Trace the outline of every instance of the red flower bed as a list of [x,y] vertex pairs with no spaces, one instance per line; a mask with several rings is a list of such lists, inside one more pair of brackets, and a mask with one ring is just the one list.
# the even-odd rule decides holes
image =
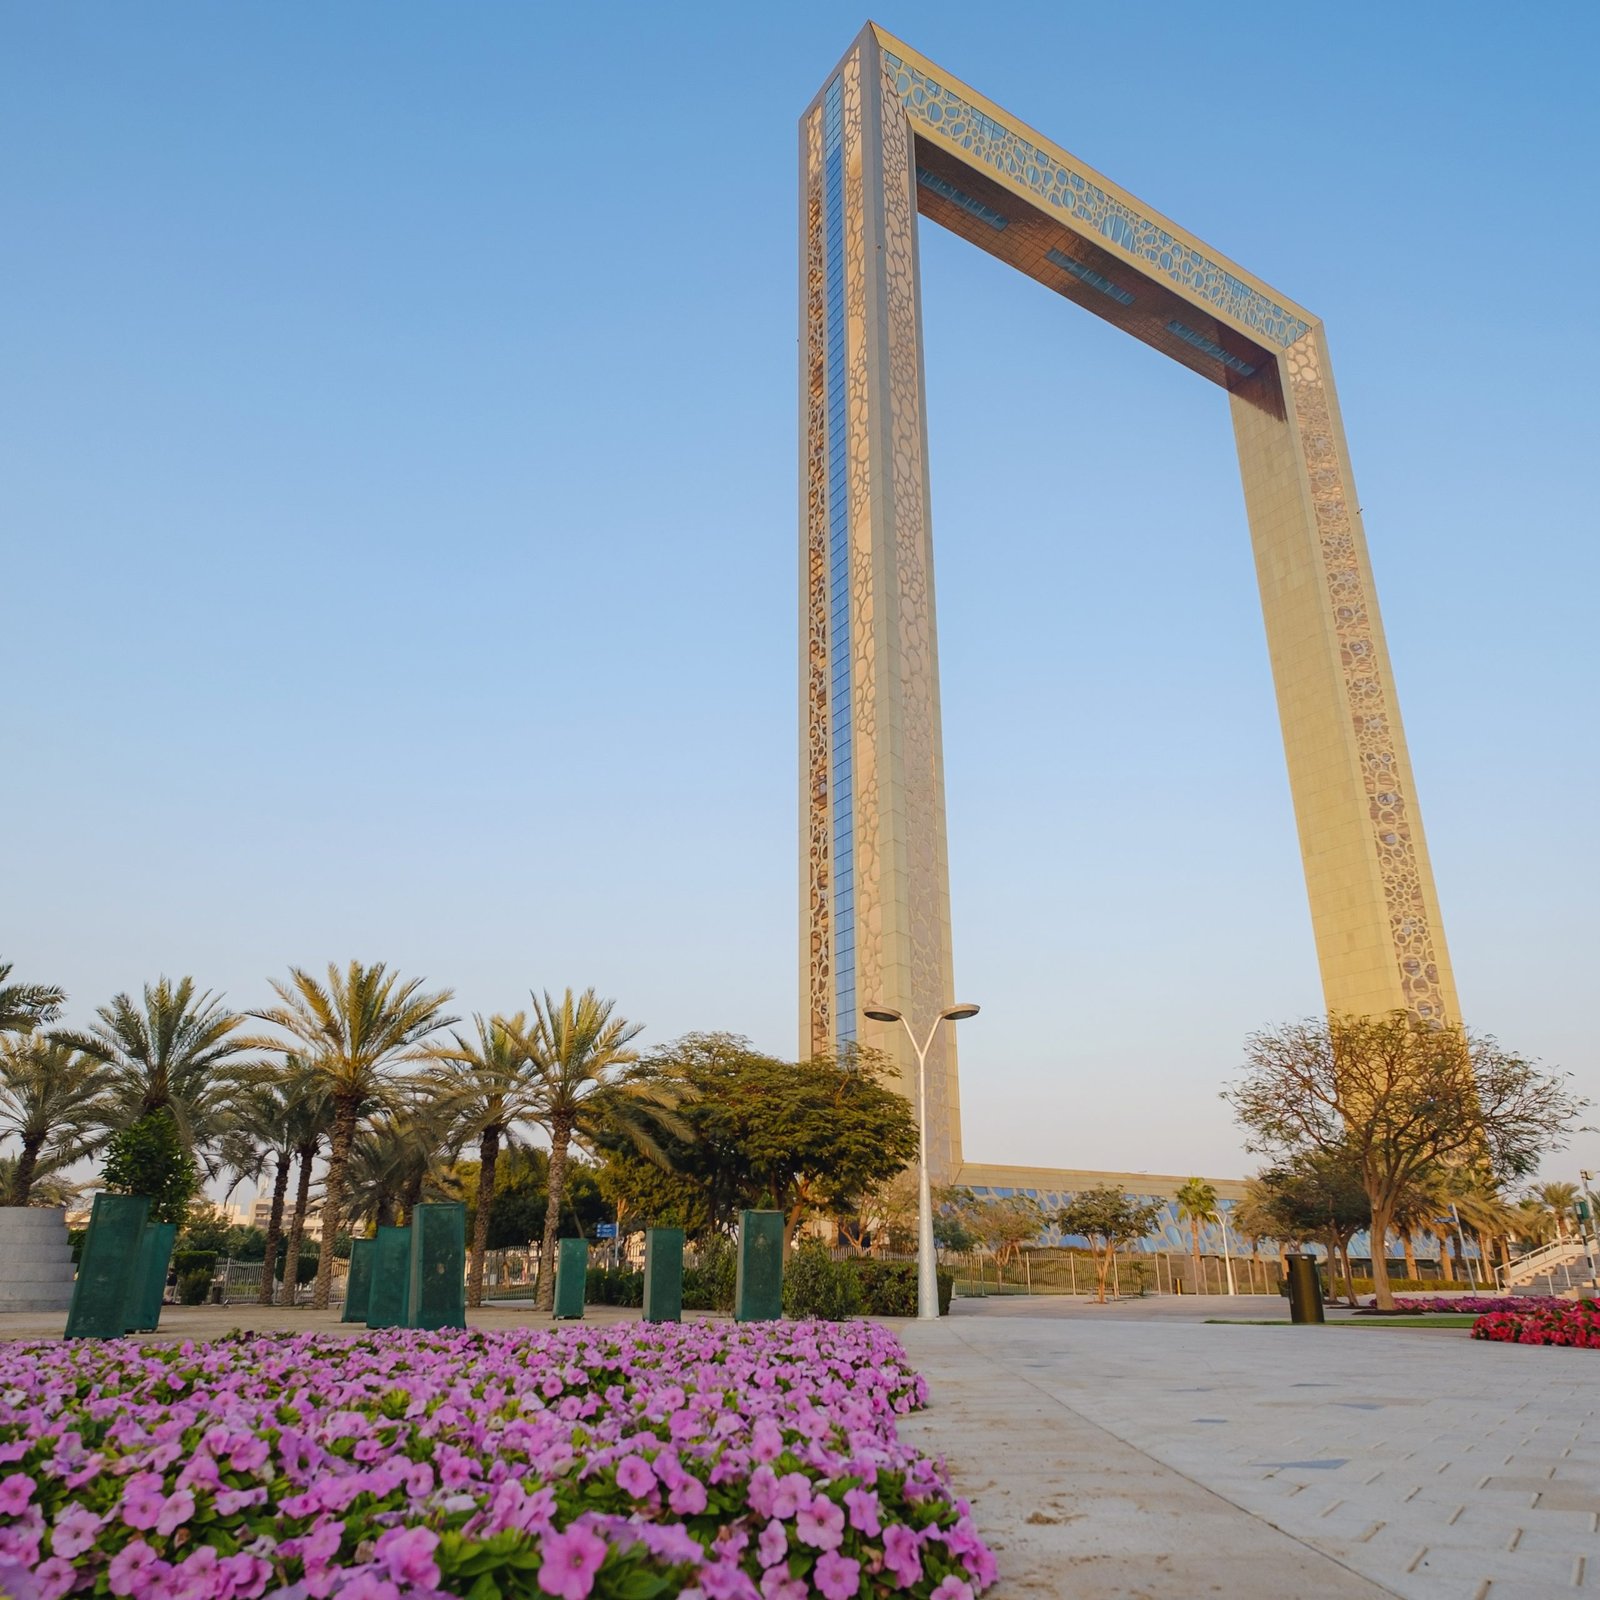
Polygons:
[[1471,1330],[1473,1338],[1502,1342],[1600,1349],[1600,1303],[1589,1301],[1547,1301],[1533,1302],[1526,1308],[1493,1311],[1479,1317]]

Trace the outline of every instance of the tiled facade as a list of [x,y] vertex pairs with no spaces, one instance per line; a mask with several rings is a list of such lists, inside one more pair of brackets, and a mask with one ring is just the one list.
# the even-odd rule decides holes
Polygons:
[[[1326,1002],[1330,1010],[1459,1017],[1322,327],[1312,316],[872,25],[866,27],[801,120],[801,421],[802,1051],[823,1052],[854,1039],[894,1056],[909,1092],[915,1064],[898,1028],[864,1019],[864,1005],[889,1005],[922,1026],[954,1000],[916,226],[919,211],[1227,390],[1230,398]],[[981,1169],[963,1166],[953,1029],[944,1028],[929,1057],[930,1159],[938,1177],[982,1182]]]

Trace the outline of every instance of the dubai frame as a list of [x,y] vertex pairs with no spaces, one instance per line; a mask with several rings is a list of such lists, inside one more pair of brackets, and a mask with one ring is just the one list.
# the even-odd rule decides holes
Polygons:
[[[863,1005],[888,1005],[923,1025],[956,997],[953,985],[916,217],[928,217],[1220,386],[1229,396],[1326,1004],[1331,1011],[1459,1016],[1322,327],[1318,320],[870,23],[804,114],[800,124],[801,962],[802,1052],[825,1052],[854,1039],[894,1055],[908,1090],[916,1078],[901,1029],[864,1018]],[[1069,1173],[963,1164],[953,1029],[942,1028],[928,1059],[930,1164],[940,1180],[1072,1188]]]

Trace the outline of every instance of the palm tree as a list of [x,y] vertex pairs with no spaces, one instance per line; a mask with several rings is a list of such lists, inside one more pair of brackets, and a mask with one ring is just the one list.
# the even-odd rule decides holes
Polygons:
[[186,976],[175,985],[163,976],[153,985],[144,985],[142,1010],[123,992],[97,1011],[97,1022],[85,1033],[62,1030],[52,1036],[108,1068],[106,1079],[107,1122],[114,1128],[127,1127],[160,1111],[170,1111],[185,1149],[208,1163],[215,1143],[225,1129],[235,1095],[250,1080],[251,1066],[241,1059],[252,1043],[237,1032],[243,1019],[209,992],[196,995],[193,978]]
[[1534,1186],[1530,1192],[1555,1218],[1558,1238],[1568,1238],[1575,1229],[1576,1203],[1579,1197],[1578,1187],[1572,1183],[1553,1181]]
[[7,981],[13,969],[13,963],[4,962],[0,964],[0,1035],[11,1033],[28,1034],[38,1027],[55,1020],[66,998],[65,991],[56,986],[35,984],[11,984]]
[[1,1205],[28,1206],[35,1180],[67,1165],[86,1152],[90,1133],[103,1120],[105,1109],[101,1096],[107,1079],[101,1064],[59,1041],[38,1035],[0,1045],[0,1137],[15,1133],[22,1146]]
[[300,1055],[326,1095],[332,1112],[330,1146],[324,1191],[321,1251],[312,1305],[326,1310],[330,1295],[337,1219],[343,1214],[345,1175],[362,1112],[392,1101],[394,1068],[403,1060],[416,1058],[428,1037],[457,1020],[442,1013],[453,991],[426,992],[420,979],[403,982],[382,963],[366,966],[352,960],[343,973],[330,962],[326,987],[305,970],[292,967],[288,983],[272,982],[281,1004],[251,1014],[281,1030],[293,1041],[275,1048]]
[[1177,1189],[1176,1195],[1178,1220],[1189,1222],[1191,1236],[1196,1288],[1196,1292],[1202,1292],[1200,1233],[1202,1225],[1211,1222],[1217,1208],[1217,1193],[1212,1185],[1198,1177],[1192,1177]]
[[467,1304],[474,1308],[482,1305],[485,1251],[500,1150],[515,1144],[519,1125],[542,1118],[545,1105],[545,1086],[537,1058],[530,1053],[526,1012],[520,1012],[509,1018],[475,1016],[476,1041],[457,1031],[453,1047],[441,1047],[436,1053],[438,1068],[433,1082],[442,1104],[456,1121],[457,1137],[462,1141],[477,1139],[480,1168],[468,1280]]
[[452,1126],[440,1103],[423,1092],[413,1091],[393,1107],[376,1115],[358,1131],[347,1168],[340,1223],[353,1233],[371,1226],[390,1226],[406,1216],[429,1195],[455,1197],[460,1191],[450,1172]]
[[281,1240],[287,1187],[293,1164],[293,1142],[289,1126],[293,1101],[287,1082],[266,1079],[251,1085],[236,1105],[234,1121],[220,1142],[220,1166],[234,1177],[227,1196],[242,1182],[252,1182],[259,1187],[269,1168],[272,1172],[271,1202],[265,1235],[264,1266],[257,1296],[257,1305],[271,1306],[278,1245]]
[[1518,1239],[1536,1247],[1550,1242],[1556,1230],[1555,1220],[1547,1206],[1532,1196],[1521,1198],[1515,1205],[1516,1221],[1515,1232]]
[[[71,1164],[71,1159],[47,1152],[40,1157],[31,1181],[31,1201],[45,1207],[60,1209],[73,1206],[82,1196],[86,1184],[60,1176],[62,1170]],[[0,1194],[9,1194],[14,1189],[19,1158],[12,1156],[0,1156]]]
[[[328,1124],[328,1102],[314,1090],[295,1101],[288,1131],[291,1141],[290,1158],[298,1167],[295,1197],[290,1215],[283,1276],[278,1291],[278,1305],[295,1305],[298,1285],[298,1266],[306,1223],[309,1215],[312,1173]],[[323,1239],[331,1239],[337,1230],[328,1206],[324,1202],[320,1220]]]
[[1473,1231],[1478,1245],[1485,1283],[1494,1282],[1493,1240],[1500,1239],[1503,1262],[1509,1265],[1509,1254],[1505,1245],[1505,1236],[1517,1229],[1520,1219],[1515,1207],[1507,1201],[1486,1168],[1462,1168],[1453,1175],[1452,1198],[1461,1222]]
[[628,1046],[643,1026],[612,1016],[615,1001],[599,998],[592,987],[577,998],[569,987],[558,1005],[546,991],[542,1000],[532,995],[533,1021],[514,1041],[536,1065],[542,1085],[539,1119],[550,1137],[551,1148],[546,1219],[540,1254],[538,1309],[551,1312],[554,1301],[554,1260],[570,1143],[588,1099],[608,1084],[612,1070],[637,1060],[637,1053]]

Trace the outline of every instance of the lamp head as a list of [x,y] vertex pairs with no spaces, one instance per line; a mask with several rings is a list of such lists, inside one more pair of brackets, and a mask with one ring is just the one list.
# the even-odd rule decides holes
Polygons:
[[979,1013],[980,1007],[975,1004],[959,1004],[948,1008],[941,1013],[941,1018],[952,1022],[969,1019]]
[[864,1008],[863,1014],[869,1019],[881,1022],[892,1023],[903,1020],[900,1011],[881,1006],[875,1007],[869,1007]]

